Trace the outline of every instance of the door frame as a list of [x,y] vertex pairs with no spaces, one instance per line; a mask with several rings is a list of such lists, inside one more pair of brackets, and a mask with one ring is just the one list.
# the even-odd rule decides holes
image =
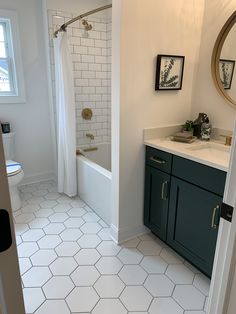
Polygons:
[[[236,215],[233,213],[232,221],[231,223],[221,218],[220,221],[218,236],[216,248],[215,257],[212,275],[207,313],[210,314],[227,314],[230,301],[230,297],[234,275],[235,270],[236,252],[236,244],[235,240],[236,230]],[[236,202],[236,193],[235,189],[236,183],[236,136],[236,123],[235,121],[234,134],[232,142],[230,161],[226,181],[223,202],[233,207],[235,214]]]
[[18,258],[17,254],[15,232],[11,207],[8,183],[3,147],[2,138],[2,133],[0,129],[0,192],[1,196],[0,201],[0,208],[5,210],[8,212],[10,220],[12,242],[11,246],[5,251],[0,253],[0,314],[25,314],[25,312],[21,282]]

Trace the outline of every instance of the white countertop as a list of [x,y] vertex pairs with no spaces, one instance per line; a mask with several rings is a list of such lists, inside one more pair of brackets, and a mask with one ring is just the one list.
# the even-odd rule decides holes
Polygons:
[[[197,140],[190,144],[171,141],[170,136],[165,138],[147,139],[144,142],[145,145],[168,152],[169,153],[197,162],[217,169],[222,170],[227,172],[228,171],[230,155],[230,147],[224,146],[221,142],[212,140],[208,142]],[[208,147],[206,147],[211,145],[212,142],[216,149]],[[196,149],[197,147],[203,148],[205,147],[206,149]]]

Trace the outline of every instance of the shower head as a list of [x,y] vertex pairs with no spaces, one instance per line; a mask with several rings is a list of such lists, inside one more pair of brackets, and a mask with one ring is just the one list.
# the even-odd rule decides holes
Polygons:
[[85,31],[89,31],[92,30],[92,25],[88,23],[88,20],[87,22],[84,18],[82,21],[83,26],[84,24]]

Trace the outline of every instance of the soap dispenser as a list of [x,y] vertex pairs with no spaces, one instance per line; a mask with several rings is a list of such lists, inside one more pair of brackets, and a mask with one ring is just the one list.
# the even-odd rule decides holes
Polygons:
[[202,123],[201,128],[201,139],[206,141],[210,140],[210,138],[212,127],[208,117],[206,117],[204,122]]
[[194,134],[192,134],[198,138],[201,138],[201,128],[202,124],[205,120],[207,118],[207,114],[203,113],[199,113],[198,118],[195,120],[194,120],[193,124]]

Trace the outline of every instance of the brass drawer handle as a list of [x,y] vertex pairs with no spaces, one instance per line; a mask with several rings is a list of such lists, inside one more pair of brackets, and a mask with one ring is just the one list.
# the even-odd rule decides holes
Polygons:
[[167,193],[165,193],[166,189],[165,187],[167,186],[168,188],[168,181],[166,181],[162,183],[161,195],[161,199],[163,200],[167,200],[168,198]]
[[148,159],[159,164],[166,164],[166,161],[162,159],[155,156],[152,156]]
[[218,205],[213,209],[212,219],[211,226],[211,228],[216,229],[218,227],[215,223],[215,218],[217,210],[221,207]]

